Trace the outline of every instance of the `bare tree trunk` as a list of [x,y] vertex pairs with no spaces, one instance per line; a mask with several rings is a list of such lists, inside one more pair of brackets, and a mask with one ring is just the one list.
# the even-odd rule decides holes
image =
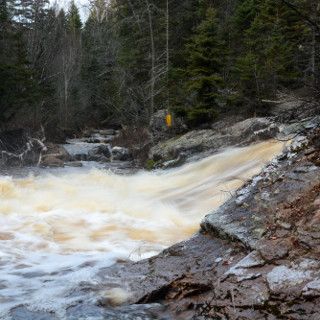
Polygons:
[[64,125],[67,126],[68,120],[68,83],[67,70],[65,58],[65,54],[63,54],[63,85],[64,89],[63,102],[63,107],[64,121]]
[[[132,1],[128,0],[127,1],[132,11],[133,15],[134,18],[138,26],[139,30],[140,31],[141,31],[141,27],[140,24],[139,19],[138,19],[134,9],[134,7],[131,2]],[[148,4],[148,1],[147,2]]]
[[167,0],[166,3],[166,80],[167,102],[167,106],[168,108],[170,103],[169,98],[169,0]]
[[154,98],[155,78],[155,54],[154,37],[153,30],[152,17],[149,2],[150,1],[146,0],[147,9],[149,21],[150,40],[151,44],[151,79],[150,100],[151,101],[150,106],[150,112],[149,116],[151,117],[153,115],[154,111]]
[[312,76],[311,74],[312,80],[312,84],[315,89],[316,85],[316,31],[314,27],[312,27],[312,33],[311,56],[311,70]]
[[168,76],[169,68],[169,1],[167,0],[166,3],[166,64],[167,74]]

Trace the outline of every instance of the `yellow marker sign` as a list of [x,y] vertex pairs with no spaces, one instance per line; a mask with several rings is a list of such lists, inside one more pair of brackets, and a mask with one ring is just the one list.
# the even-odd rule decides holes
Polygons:
[[172,116],[169,114],[167,114],[166,117],[166,119],[168,127],[171,127],[172,125]]

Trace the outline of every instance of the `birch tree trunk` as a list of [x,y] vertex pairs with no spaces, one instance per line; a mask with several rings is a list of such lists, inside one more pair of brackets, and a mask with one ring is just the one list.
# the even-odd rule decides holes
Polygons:
[[154,36],[153,29],[152,18],[149,1],[147,0],[146,0],[146,4],[147,8],[149,23],[150,40],[151,46],[151,65],[150,84],[150,108],[149,117],[153,116],[154,110],[154,98],[155,78],[155,53]]

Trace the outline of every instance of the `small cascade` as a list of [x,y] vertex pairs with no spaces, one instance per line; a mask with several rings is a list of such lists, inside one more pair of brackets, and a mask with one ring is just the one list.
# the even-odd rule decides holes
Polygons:
[[[102,287],[99,272],[104,268],[125,259],[137,260],[154,255],[170,245],[190,237],[199,227],[199,223],[205,215],[228,199],[229,195],[245,181],[260,171],[262,166],[281,151],[283,144],[275,142],[264,142],[245,148],[231,148],[197,162],[187,164],[182,167],[165,171],[146,172],[142,171],[132,175],[118,175],[108,169],[113,162],[105,162],[102,168],[62,168],[58,170],[39,169],[38,173],[15,177],[0,176],[0,223],[2,227],[0,233],[0,319],[77,319],[74,315],[80,312],[75,306],[81,305],[88,310],[93,310],[102,299],[111,296],[112,288]],[[66,147],[71,154],[89,154],[90,150],[108,145],[107,136],[96,136],[97,141],[89,142],[84,139],[70,140]],[[131,293],[116,293],[118,300]],[[138,310],[127,310],[133,314]],[[120,286],[125,288],[125,280]],[[75,313],[69,317],[70,310]]]
[[119,147],[112,147],[110,143],[115,136],[115,132],[112,128],[107,130],[98,130],[82,138],[68,139],[66,144],[62,145],[74,159],[72,160],[80,161],[84,166],[106,168],[119,171],[119,170],[127,168],[132,168],[132,158],[128,149]]

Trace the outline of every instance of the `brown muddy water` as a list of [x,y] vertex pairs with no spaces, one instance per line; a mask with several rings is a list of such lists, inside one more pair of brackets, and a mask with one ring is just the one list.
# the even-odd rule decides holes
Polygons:
[[194,163],[187,164],[182,167],[165,171],[139,172],[133,175],[116,175],[109,170],[83,168],[56,170],[46,170],[22,177],[0,176],[0,319],[8,318],[12,309],[22,306],[31,311],[53,312],[57,317],[62,320],[68,307],[84,301],[94,304],[99,300],[99,291],[82,290],[74,294],[85,283],[92,285],[98,284],[100,280],[97,275],[100,269],[112,264],[121,259],[139,260],[156,254],[166,247],[189,237],[199,228],[199,223],[204,216],[227,200],[238,187],[261,170],[262,166],[280,152],[283,145],[277,142],[264,142],[249,147],[229,149]]

